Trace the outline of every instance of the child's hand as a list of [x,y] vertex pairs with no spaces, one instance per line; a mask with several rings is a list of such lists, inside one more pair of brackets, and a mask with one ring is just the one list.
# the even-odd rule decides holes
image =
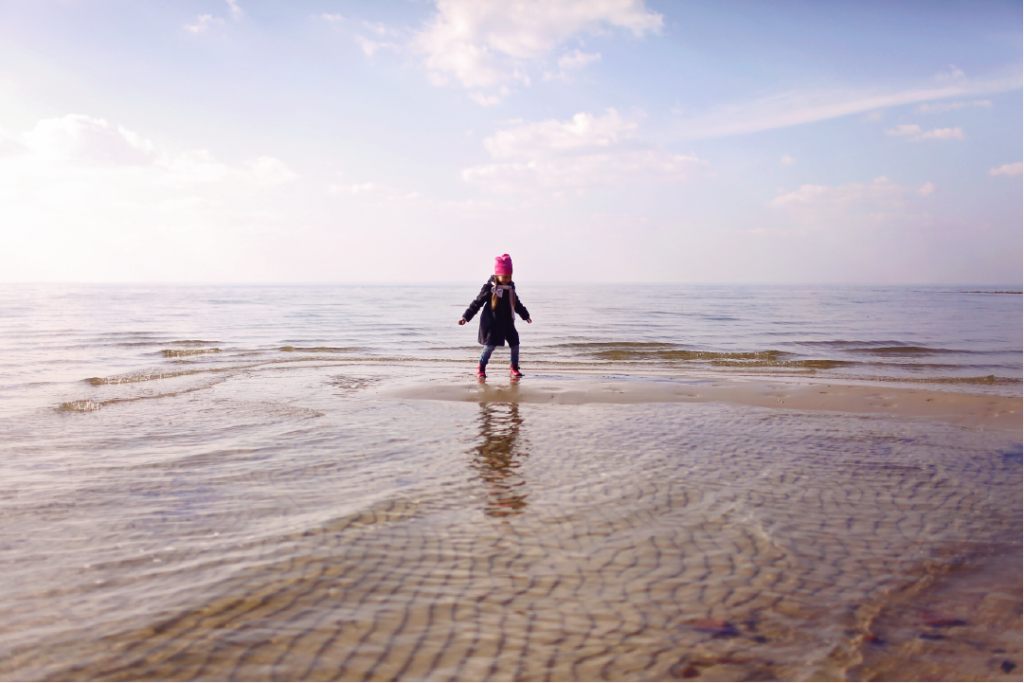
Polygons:
[[460,319],[458,322],[459,325],[465,325],[467,321],[466,320],[465,318],[460,318]]
[[525,321],[528,323],[532,323],[532,319],[529,318]]

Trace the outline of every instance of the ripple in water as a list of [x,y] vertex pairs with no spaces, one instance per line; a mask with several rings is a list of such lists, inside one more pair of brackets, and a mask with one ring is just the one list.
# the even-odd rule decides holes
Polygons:
[[[1020,437],[915,418],[787,410],[780,390],[777,409],[706,403],[544,405],[500,400],[507,380],[483,403],[397,399],[384,390],[396,382],[471,382],[472,332],[451,323],[474,288],[159,288],[147,293],[149,318],[129,317],[101,295],[32,304],[45,288],[0,290],[15,315],[4,319],[0,483],[2,600],[0,674],[14,679],[659,679],[842,678],[866,672],[920,671],[901,653],[938,633],[945,648],[964,648],[980,675],[993,677],[1020,653],[980,627],[981,619],[948,599],[961,586],[1000,592],[1002,564],[973,580],[970,568],[1010,557],[1019,576],[1022,507]],[[525,380],[556,384],[573,369],[641,376],[667,367],[712,373],[785,370],[936,383],[1019,396],[1020,300],[932,291],[883,290],[847,291],[651,288],[609,288],[595,313],[590,289],[522,288],[536,323],[523,329]],[[397,317],[430,343],[413,343],[389,332]],[[214,343],[226,351],[153,358],[160,351],[208,351]],[[891,358],[921,366],[897,376]],[[259,362],[240,362],[241,353],[262,354]]]

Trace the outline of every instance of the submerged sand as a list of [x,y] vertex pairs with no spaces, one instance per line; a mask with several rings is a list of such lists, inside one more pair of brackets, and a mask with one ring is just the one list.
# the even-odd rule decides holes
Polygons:
[[741,381],[721,379],[694,380],[662,379],[606,379],[584,376],[514,380],[503,378],[473,383],[462,380],[442,379],[401,384],[382,391],[384,395],[401,398],[488,403],[532,403],[573,405],[597,403],[619,404],[717,402],[776,409],[886,415],[936,420],[980,428],[1020,433],[1022,426],[1022,399],[1018,397],[918,389],[887,385],[860,385],[787,381]]
[[[1018,680],[1020,675],[1021,398],[866,385],[703,379],[565,376],[477,381],[439,368],[434,375],[363,363],[249,371],[198,391],[105,403],[94,411],[54,414],[84,447],[80,458],[51,443],[58,466],[26,484],[7,514],[25,538],[11,540],[6,567],[11,606],[0,629],[1,677],[58,680],[938,680]],[[112,434],[141,431],[155,448],[123,457]],[[190,447],[197,427],[226,434],[224,441]],[[96,391],[136,391],[118,383]]]
[[1021,546],[1014,546],[992,555],[980,555],[948,567],[947,571],[893,595],[887,605],[874,616],[861,648],[862,660],[847,673],[850,679],[898,681],[920,680],[941,681],[996,680],[1021,681],[1022,627],[1021,597],[1024,590],[1021,568]]

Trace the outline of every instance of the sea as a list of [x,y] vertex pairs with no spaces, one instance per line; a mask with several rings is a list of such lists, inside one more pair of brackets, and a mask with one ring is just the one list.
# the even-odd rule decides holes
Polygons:
[[[1021,435],[917,418],[705,403],[529,404],[498,400],[446,401],[403,398],[387,388],[409,382],[476,383],[476,323],[457,325],[480,284],[398,285],[1,285],[0,298],[0,678],[6,680],[672,680],[865,679],[876,661],[903,662],[910,677],[928,675],[906,652],[932,646],[969,653],[994,678],[1020,673],[1019,594],[1009,597],[1010,625],[983,632],[966,599],[952,606],[928,605],[929,588],[962,575],[972,596],[971,567],[1015,555],[1019,583],[1022,528]],[[520,321],[522,382],[556,384],[584,376],[604,381],[814,381],[1017,397],[1022,392],[1022,300],[1019,286],[830,286],[523,284],[516,289],[533,322]],[[507,385],[507,349],[496,351],[487,382]],[[921,618],[897,629],[892,614],[909,610]]]

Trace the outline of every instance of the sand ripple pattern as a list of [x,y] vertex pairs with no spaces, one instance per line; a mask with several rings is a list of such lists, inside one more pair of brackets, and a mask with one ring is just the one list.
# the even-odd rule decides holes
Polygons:
[[[3,676],[58,679],[399,680],[629,680],[841,678],[857,662],[870,621],[890,597],[941,574],[970,552],[1021,539],[1021,457],[1005,439],[946,426],[859,416],[814,415],[712,405],[562,406],[412,402],[371,403],[303,423],[301,437],[282,428],[276,438],[294,438],[287,463],[254,448],[239,454],[210,454],[121,470],[128,483],[152,481],[154,467],[163,473],[161,495],[169,498],[203,481],[211,490],[239,486],[240,502],[195,507],[175,518],[149,519],[148,533],[174,545],[160,555],[166,573],[143,580],[126,561],[110,563],[107,581],[143,602],[156,581],[178,581],[173,600],[149,615],[123,606],[112,621],[93,631],[68,631],[52,645],[24,645],[4,652]],[[381,456],[399,452],[409,454],[387,475],[407,488],[379,484]],[[225,531],[224,547],[199,545],[213,527]],[[109,518],[100,526],[129,540],[134,532]],[[273,497],[245,504],[244,491],[274,491]],[[86,601],[84,589],[48,601]],[[362,439],[352,444],[340,436],[358,426]],[[404,442],[394,444],[395,424],[404,425]],[[147,515],[131,510],[127,518],[144,525]],[[365,501],[342,513],[339,501]]]

